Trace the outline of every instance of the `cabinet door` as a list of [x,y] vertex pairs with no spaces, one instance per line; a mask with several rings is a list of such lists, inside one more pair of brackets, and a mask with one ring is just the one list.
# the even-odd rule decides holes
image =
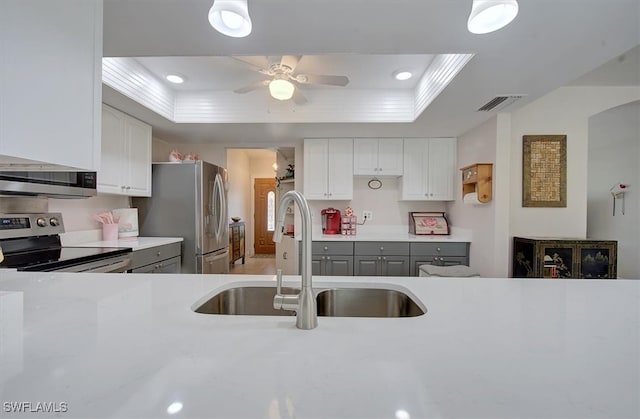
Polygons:
[[0,8],[0,85],[2,104],[0,111],[0,155],[22,158],[47,163],[73,167],[85,170],[98,170],[100,162],[100,122],[102,38],[102,1],[94,0],[1,0]]
[[151,155],[152,133],[151,126],[136,119],[127,117],[125,121],[125,135],[127,148],[126,153],[129,165],[128,177],[125,186],[125,193],[130,196],[151,196]]
[[452,138],[429,139],[428,160],[428,172],[427,176],[428,182],[427,190],[429,200],[454,200],[454,185],[456,153],[456,139]]
[[353,140],[354,142],[354,166],[353,164],[354,175],[378,175],[378,139],[372,138],[357,138]]
[[382,258],[381,271],[381,276],[409,276],[410,270],[409,257],[395,256],[385,256]]
[[380,270],[381,257],[377,256],[355,256],[354,259],[354,276],[379,276],[381,271]]
[[333,276],[353,276],[354,271],[353,268],[353,257],[349,256],[326,256],[324,263],[325,270],[324,275]]
[[[324,270],[324,258],[323,256],[313,255],[312,257],[312,261],[311,265],[312,275],[316,276],[319,275],[325,275]],[[300,274],[302,274],[302,258],[300,258]]]
[[353,197],[353,139],[349,138],[333,138],[328,140],[328,199],[335,200],[351,200]]
[[378,166],[379,170],[374,174],[392,176],[399,176],[403,174],[403,138],[383,138],[378,140]]
[[126,149],[125,145],[124,114],[108,106],[102,106],[102,133],[101,156],[101,166],[98,176],[97,191],[103,193],[120,194],[124,192],[124,178],[129,174],[126,170],[127,164],[125,157]]
[[304,139],[304,176],[303,187],[305,198],[313,200],[321,200],[328,199],[328,176],[327,172],[328,168],[328,144],[329,140],[325,139]]
[[401,200],[427,200],[427,167],[429,163],[428,147],[428,143],[426,139],[404,139],[403,150],[403,163],[404,171],[400,182],[401,196]]

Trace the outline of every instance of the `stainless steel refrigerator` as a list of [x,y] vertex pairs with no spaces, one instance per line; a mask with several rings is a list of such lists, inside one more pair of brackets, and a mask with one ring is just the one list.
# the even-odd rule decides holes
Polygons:
[[229,244],[227,210],[227,195],[228,185],[226,169],[201,161],[193,163],[152,163],[152,198],[132,198],[132,206],[138,208],[140,236],[173,237],[184,237],[181,273],[221,274],[229,272]]

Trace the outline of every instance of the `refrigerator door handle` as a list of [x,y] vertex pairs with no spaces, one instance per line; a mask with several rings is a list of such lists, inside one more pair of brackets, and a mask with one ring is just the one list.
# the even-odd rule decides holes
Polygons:
[[224,186],[220,174],[216,174],[215,180],[215,184],[214,193],[216,194],[217,202],[220,206],[220,210],[217,216],[216,237],[218,241],[221,239],[222,234],[225,223],[224,204]]

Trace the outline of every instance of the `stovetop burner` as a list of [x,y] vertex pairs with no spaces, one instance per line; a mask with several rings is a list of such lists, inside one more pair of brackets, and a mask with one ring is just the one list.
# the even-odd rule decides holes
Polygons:
[[0,247],[4,255],[4,261],[0,264],[0,268],[14,268],[21,271],[50,271],[62,269],[72,266],[101,260],[132,252],[130,248],[97,247],[93,248],[79,247],[62,247],[59,234],[65,231],[61,214],[57,213],[40,213],[38,214],[0,214]]

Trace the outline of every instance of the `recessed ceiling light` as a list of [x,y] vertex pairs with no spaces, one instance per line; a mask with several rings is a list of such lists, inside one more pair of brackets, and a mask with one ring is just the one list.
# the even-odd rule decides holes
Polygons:
[[411,78],[412,77],[412,73],[408,71],[397,71],[392,75],[398,80],[407,80]]
[[181,84],[185,81],[184,77],[176,74],[170,74],[166,76],[166,79],[170,82],[176,84]]

